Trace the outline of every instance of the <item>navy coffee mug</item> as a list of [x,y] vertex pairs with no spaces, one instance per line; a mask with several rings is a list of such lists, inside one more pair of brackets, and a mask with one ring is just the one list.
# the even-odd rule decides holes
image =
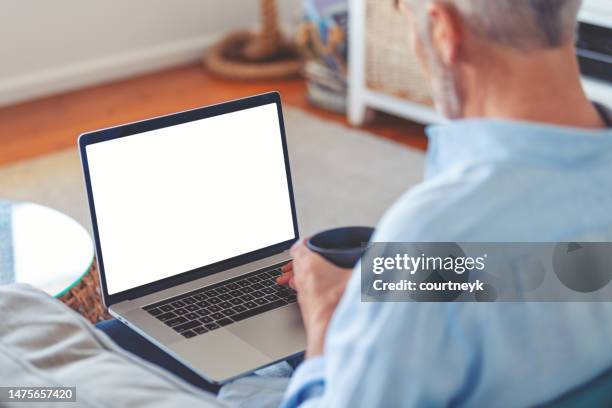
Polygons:
[[344,268],[351,268],[355,266],[365,251],[365,244],[369,242],[374,231],[373,227],[352,226],[327,230],[316,234],[309,239],[306,244],[309,249],[317,253],[335,265]]

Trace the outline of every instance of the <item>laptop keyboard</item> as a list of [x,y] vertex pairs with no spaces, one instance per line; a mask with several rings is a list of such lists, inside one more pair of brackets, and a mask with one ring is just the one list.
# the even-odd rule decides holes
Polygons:
[[296,292],[288,287],[278,285],[275,280],[282,273],[279,268],[258,271],[234,278],[143,307],[143,309],[185,337],[189,338],[206,333],[265,312],[296,302]]

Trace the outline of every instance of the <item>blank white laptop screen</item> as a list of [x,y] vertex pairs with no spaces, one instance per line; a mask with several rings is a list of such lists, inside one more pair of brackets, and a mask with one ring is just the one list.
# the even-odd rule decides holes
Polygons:
[[295,238],[279,121],[276,103],[253,108],[103,142],[88,145],[86,149],[100,242],[109,294],[113,294]]

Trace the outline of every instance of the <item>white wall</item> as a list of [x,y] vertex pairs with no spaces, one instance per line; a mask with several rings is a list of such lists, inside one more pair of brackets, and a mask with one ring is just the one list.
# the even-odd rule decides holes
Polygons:
[[[252,26],[258,22],[259,0],[2,0],[0,16],[0,105],[17,102],[22,100],[187,62],[199,58],[203,49],[222,33],[235,28]],[[301,0],[279,0],[282,22],[288,25],[294,20]]]

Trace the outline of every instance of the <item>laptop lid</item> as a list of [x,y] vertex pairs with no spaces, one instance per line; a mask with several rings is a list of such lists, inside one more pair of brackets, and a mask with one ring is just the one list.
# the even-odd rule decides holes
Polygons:
[[109,306],[124,300],[136,298],[288,250],[298,237],[298,230],[280,97],[278,93],[270,93],[83,134],[78,140],[91,216],[104,303]]

